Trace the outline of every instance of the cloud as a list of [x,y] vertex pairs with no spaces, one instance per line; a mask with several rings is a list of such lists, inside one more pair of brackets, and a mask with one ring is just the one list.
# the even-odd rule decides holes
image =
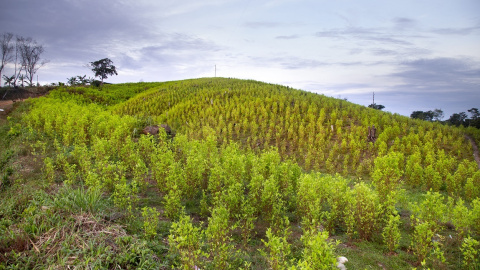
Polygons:
[[263,56],[259,57],[249,57],[252,63],[258,64],[259,62],[261,66],[272,68],[279,67],[289,70],[310,69],[314,69],[322,67],[332,67],[336,66],[345,67],[351,67],[358,66],[367,67],[378,66],[387,64],[391,64],[391,62],[383,61],[320,61],[315,59],[293,56],[272,56],[270,57]]
[[261,21],[255,21],[251,22],[248,22],[244,23],[244,26],[248,28],[256,29],[261,28],[274,28],[282,26],[282,24],[277,22]]
[[472,34],[480,30],[480,26],[471,26],[473,27],[455,28],[436,28],[431,30],[431,32],[436,34],[443,35],[458,35],[463,36]]
[[159,45],[148,46],[144,48],[166,51],[217,51],[221,49],[221,47],[212,42],[192,35],[188,35],[183,33],[175,33],[171,34],[164,34],[164,39],[156,41]]
[[371,55],[378,56],[392,56],[406,58],[416,58],[432,54],[432,51],[428,49],[415,47],[411,47],[391,48],[381,48],[377,47],[377,48],[366,49]]
[[394,55],[394,56],[398,55],[398,51],[397,50],[393,50],[380,48],[374,48],[376,49],[372,49],[371,52],[373,55],[382,56],[389,56]]
[[400,71],[390,75],[401,79],[405,83],[400,87],[405,88],[407,87],[414,91],[417,90],[432,92],[452,92],[456,91],[469,92],[476,92],[480,91],[480,63],[475,61],[461,58],[432,58],[428,59],[420,59],[412,61],[403,62],[399,67]]
[[405,40],[409,36],[390,34],[392,33],[388,33],[387,29],[378,28],[347,27],[349,28],[337,29],[333,29],[315,32],[315,36],[321,38],[349,39],[354,39],[366,41],[371,41],[381,43],[393,44],[398,45],[412,45],[412,43]]
[[299,57],[289,56],[274,56],[268,57],[263,56],[259,57],[249,57],[252,63],[261,64],[259,65],[271,68],[275,67],[279,67],[291,70],[294,69],[307,69],[318,68],[318,67],[330,65],[330,63],[320,61],[313,59],[308,59]]
[[298,35],[284,35],[282,36],[278,36],[274,38],[278,39],[282,39],[287,40],[300,38],[299,37]]
[[395,29],[402,30],[412,28],[417,24],[416,20],[409,18],[401,17],[397,17],[392,20],[394,24]]
[[480,102],[480,62],[462,58],[429,58],[403,62],[399,65],[398,71],[389,75],[395,82],[400,78],[400,83],[388,87],[387,99],[390,99],[391,106],[397,111],[429,110],[436,108],[440,108],[444,110],[446,116],[477,106]]

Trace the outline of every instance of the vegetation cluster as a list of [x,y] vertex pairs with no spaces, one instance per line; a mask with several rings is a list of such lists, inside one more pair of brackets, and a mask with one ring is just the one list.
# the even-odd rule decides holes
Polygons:
[[[51,267],[150,269],[164,268],[200,269],[334,269],[338,255],[348,257],[347,268],[358,269],[381,266],[390,269],[477,269],[480,264],[478,251],[480,236],[480,170],[472,155],[473,149],[466,136],[480,144],[480,131],[472,127],[453,127],[388,113],[320,95],[262,82],[220,78],[204,78],[172,82],[104,85],[100,88],[82,87],[59,87],[46,97],[28,100],[1,127],[1,135],[7,138],[0,153],[1,190],[0,223],[0,269]],[[159,135],[141,135],[144,126],[166,124],[176,132],[175,138],[160,128]],[[370,126],[375,126],[378,135],[375,142],[367,141]]]

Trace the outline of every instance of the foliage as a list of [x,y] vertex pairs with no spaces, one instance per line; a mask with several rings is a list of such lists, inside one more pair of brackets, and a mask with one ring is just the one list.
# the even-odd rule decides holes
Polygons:
[[170,243],[170,252],[174,254],[178,254],[180,258],[180,262],[178,266],[186,270],[189,269],[193,269],[198,266],[201,267],[201,258],[204,254],[201,249],[203,243],[203,239],[204,235],[200,228],[194,226],[191,221],[190,217],[186,215],[182,215],[178,222],[173,222],[170,230],[170,234],[168,238]]
[[417,224],[414,228],[414,231],[411,242],[411,248],[415,256],[417,256],[417,262],[422,262],[426,258],[430,251],[432,245],[431,240],[434,234],[432,230],[432,225],[427,222],[421,222],[417,220]]
[[302,258],[298,263],[298,269],[332,269],[336,262],[335,253],[335,248],[340,242],[332,242],[328,239],[329,235],[327,231],[320,232],[315,228],[310,228],[305,231],[301,238],[302,241],[305,247],[303,251]]
[[158,218],[159,218],[159,214],[155,208],[149,207],[143,207],[142,210],[142,216],[144,220],[143,226],[145,235],[148,238],[152,238],[156,236],[157,234],[157,229],[159,221]]
[[[443,201],[444,199],[440,193],[436,192],[427,192],[425,195],[425,199],[419,204],[415,202],[411,206],[413,214],[412,213],[411,220],[413,224],[421,223],[423,224],[428,224],[429,228],[432,232],[437,232],[440,228],[440,223],[444,220],[444,216],[446,212],[446,206]],[[421,225],[426,226],[428,225]]]
[[266,256],[270,269],[278,270],[283,269],[288,269],[291,264],[290,258],[291,254],[291,244],[288,243],[288,238],[290,234],[288,226],[288,219],[285,220],[287,226],[277,234],[274,233],[271,228],[267,228],[266,235],[267,239],[266,241],[262,239],[262,241],[268,251],[260,250],[261,253],[265,258]]
[[212,258],[212,267],[215,269],[228,269],[232,268],[229,261],[233,258],[234,250],[231,235],[236,226],[229,225],[230,214],[225,206],[217,206],[212,211],[212,216],[208,220],[208,226],[205,232],[210,257]]
[[102,84],[103,84],[104,79],[108,78],[108,76],[117,75],[118,75],[116,68],[113,64],[113,60],[112,62],[109,58],[106,58],[92,62],[89,63],[92,68],[93,73],[94,71],[95,77],[100,77]]
[[435,109],[434,111],[430,110],[425,112],[423,111],[415,111],[411,113],[410,117],[413,119],[419,119],[427,121],[441,121],[441,120],[443,117],[443,111],[439,109]]
[[394,252],[398,248],[401,236],[400,229],[399,230],[400,220],[400,216],[398,215],[389,215],[387,224],[386,225],[383,230],[382,234],[384,242],[388,249],[390,253]]
[[181,192],[175,184],[170,190],[168,194],[164,197],[165,216],[173,220],[176,220],[184,214],[184,207],[181,203]]
[[476,240],[470,237],[466,237],[463,241],[461,248],[460,248],[463,254],[463,266],[467,269],[477,269],[480,265],[480,252],[479,254],[480,245],[479,241]]
[[357,183],[351,191],[351,195],[348,198],[348,203],[345,215],[345,221],[347,228],[347,232],[351,238],[352,238],[358,235],[362,240],[371,240],[371,239],[379,224],[378,216],[380,212],[379,196],[363,182],[361,183]]
[[404,158],[402,153],[395,152],[391,152],[386,155],[382,157],[377,157],[374,162],[374,167],[372,175],[372,179],[376,190],[379,195],[381,201],[385,203],[389,200],[389,197],[395,198],[402,177],[404,173],[403,169],[404,167]]
[[382,110],[386,107],[385,106],[380,104],[373,103],[371,104],[367,107],[372,108],[378,110]]
[[[58,268],[195,268],[263,269],[267,268],[314,269],[318,266],[333,267],[337,255],[349,257],[349,267],[361,269],[378,266],[379,260],[387,269],[410,269],[409,261],[425,261],[425,267],[443,268],[447,265],[461,269],[460,240],[469,236],[478,241],[480,209],[477,186],[480,174],[471,154],[472,149],[464,133],[476,140],[480,136],[473,128],[461,129],[384,113],[337,100],[276,85],[233,79],[206,78],[173,82],[106,85],[101,89],[86,87],[59,87],[47,96],[22,103],[27,109],[0,125],[0,168],[0,174],[8,178],[0,193],[0,248],[9,268],[18,258],[19,268],[52,265]],[[158,135],[142,135],[143,127],[167,123],[174,132],[161,128]],[[374,125],[378,128],[376,143],[366,141],[368,127]],[[397,252],[395,256],[385,255],[385,249]],[[26,240],[26,249],[15,248]],[[42,241],[53,238],[52,246]],[[342,239],[343,246],[332,239]],[[89,225],[99,229],[94,233]],[[57,238],[70,233],[71,237]]]

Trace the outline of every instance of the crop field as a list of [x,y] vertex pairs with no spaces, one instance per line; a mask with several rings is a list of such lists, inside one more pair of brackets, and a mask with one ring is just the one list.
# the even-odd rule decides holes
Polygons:
[[[455,127],[414,119],[357,105],[347,101],[263,82],[224,78],[202,78],[158,83],[135,83],[86,87],[58,87],[45,96],[15,103],[10,114],[0,120],[0,269],[336,269],[338,256],[346,256],[346,269],[480,269],[480,165],[475,160],[473,143],[480,145],[480,129]],[[145,126],[160,126],[158,135],[144,134]],[[368,133],[373,129],[377,130],[372,140]]]

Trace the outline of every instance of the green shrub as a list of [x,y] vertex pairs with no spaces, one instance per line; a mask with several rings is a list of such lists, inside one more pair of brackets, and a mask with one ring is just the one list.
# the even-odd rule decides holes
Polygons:
[[334,269],[336,262],[335,249],[339,242],[332,242],[328,240],[329,235],[327,231],[319,232],[317,228],[312,228],[305,231],[301,238],[304,246],[304,249],[302,253],[302,257],[298,263],[298,269],[312,270],[317,269]]
[[389,194],[395,193],[396,190],[404,173],[404,157],[402,153],[394,152],[389,152],[386,156],[376,157],[372,177],[375,188],[378,193],[381,200],[384,201]]
[[419,263],[425,260],[430,252],[431,251],[432,243],[431,241],[434,234],[432,230],[432,225],[427,222],[420,222],[418,219],[414,228],[414,232],[411,240],[411,244],[410,248],[412,249],[414,254],[417,258],[417,262]]
[[389,215],[387,224],[386,225],[383,230],[382,236],[383,236],[384,243],[387,247],[390,253],[394,252],[397,248],[398,248],[400,241],[401,236],[399,227],[400,223],[400,216],[398,215]]
[[458,233],[460,238],[462,238],[466,235],[469,235],[470,230],[471,230],[470,226],[471,222],[471,214],[469,210],[465,205],[463,200],[462,199],[458,199],[455,206],[451,209],[451,220],[456,229]]
[[352,238],[357,235],[364,240],[370,240],[377,229],[379,223],[380,203],[377,194],[363,182],[357,183],[351,191],[351,195],[347,197],[348,199],[346,211],[344,215],[347,228],[347,233]]
[[217,206],[212,211],[212,216],[208,220],[208,226],[205,232],[205,234],[207,241],[209,253],[212,260],[213,269],[230,269],[230,261],[234,253],[234,247],[232,243],[231,235],[236,226],[232,226],[229,224],[230,214],[225,206]]
[[479,241],[478,241],[474,239],[469,236],[463,240],[462,245],[460,248],[463,254],[463,266],[470,270],[479,269],[480,267],[480,245]]
[[259,250],[262,255],[267,261],[270,268],[276,270],[284,269],[288,269],[291,264],[291,244],[287,242],[290,234],[289,227],[289,223],[287,218],[284,219],[285,225],[285,229],[281,230],[276,234],[274,232],[271,228],[267,228],[266,234],[267,240],[261,240],[265,246],[266,250]]
[[181,192],[175,184],[169,191],[167,195],[164,198],[164,200],[165,216],[171,219],[172,220],[176,220],[185,213],[184,207],[181,202]]
[[176,267],[186,270],[190,270],[196,267],[203,267],[202,261],[204,261],[203,257],[207,255],[201,250],[204,239],[204,234],[200,228],[193,225],[189,216],[185,215],[181,215],[178,222],[173,222],[170,231],[168,238],[169,240],[169,252],[174,256],[179,256],[180,263]]
[[427,224],[432,227],[430,228],[432,231],[437,232],[440,228],[440,223],[445,220],[446,206],[443,202],[444,198],[439,192],[432,192],[430,191],[425,194],[425,198],[420,204],[416,203],[411,204],[411,208],[413,213],[411,217],[412,224],[416,225],[419,221]]
[[143,207],[142,210],[142,216],[144,220],[143,225],[145,237],[150,238],[154,238],[157,234],[157,229],[159,222],[159,214],[155,208],[149,207]]
[[55,180],[56,176],[55,167],[53,160],[49,157],[46,157],[44,160],[44,168],[43,173],[44,171],[44,176],[48,183],[53,184]]

